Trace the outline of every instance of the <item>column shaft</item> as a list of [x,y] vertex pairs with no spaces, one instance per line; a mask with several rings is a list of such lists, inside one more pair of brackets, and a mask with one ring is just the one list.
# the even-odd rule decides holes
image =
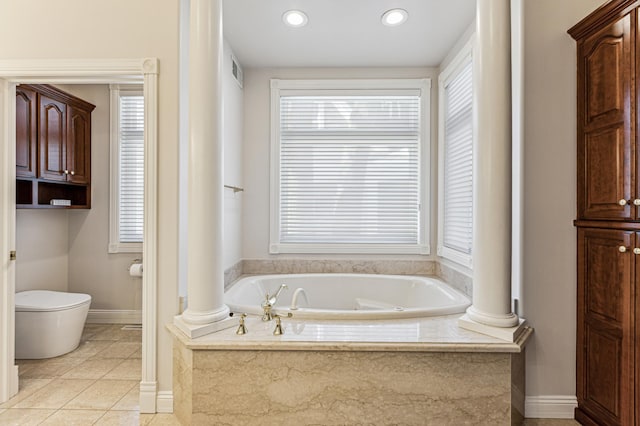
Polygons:
[[518,324],[518,318],[511,311],[511,123],[510,0],[477,0],[477,15],[476,44],[473,56],[474,66],[474,118],[475,134],[473,151],[474,165],[473,280],[473,304],[467,312],[471,319],[486,325],[501,327],[511,327]]
[[229,310],[224,303],[223,236],[223,163],[222,118],[222,84],[221,79],[223,47],[222,16],[222,0],[191,0],[190,23],[189,88],[188,195],[188,234],[187,293],[188,307],[183,314],[183,320],[190,324],[209,324],[228,317]]

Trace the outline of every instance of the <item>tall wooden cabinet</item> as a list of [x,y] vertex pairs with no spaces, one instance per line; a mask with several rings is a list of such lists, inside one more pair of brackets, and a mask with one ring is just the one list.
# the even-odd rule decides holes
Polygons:
[[640,142],[638,128],[640,121],[640,52],[639,13],[640,1],[611,0],[569,30],[577,43],[577,218],[578,281],[577,286],[577,379],[576,388],[578,404],[575,414],[577,420],[586,425],[640,425],[640,253]]
[[69,200],[71,204],[69,208],[90,208],[91,122],[91,113],[96,106],[49,85],[21,85],[16,88],[16,201],[18,208],[49,208],[53,199]]

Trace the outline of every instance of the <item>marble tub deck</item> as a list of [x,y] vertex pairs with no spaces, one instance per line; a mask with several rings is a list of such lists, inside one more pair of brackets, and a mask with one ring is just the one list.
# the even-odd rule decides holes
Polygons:
[[534,330],[527,327],[515,344],[459,328],[457,324],[459,315],[440,317],[386,321],[299,321],[283,318],[284,336],[272,335],[275,321],[264,323],[257,317],[247,317],[248,334],[238,336],[235,327],[195,339],[189,339],[173,326],[167,326],[174,336],[174,406],[176,417],[184,424],[202,425],[213,424],[245,425],[258,424],[297,425],[309,424],[504,425],[521,424],[524,410],[524,346]]

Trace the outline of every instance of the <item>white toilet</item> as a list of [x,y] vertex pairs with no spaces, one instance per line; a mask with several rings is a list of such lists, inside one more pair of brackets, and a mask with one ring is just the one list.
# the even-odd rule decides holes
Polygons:
[[34,290],[15,293],[15,321],[16,327],[15,334],[16,338],[15,359],[39,359],[56,357],[72,351],[78,347],[91,301],[91,296],[86,294],[61,292],[44,290]]

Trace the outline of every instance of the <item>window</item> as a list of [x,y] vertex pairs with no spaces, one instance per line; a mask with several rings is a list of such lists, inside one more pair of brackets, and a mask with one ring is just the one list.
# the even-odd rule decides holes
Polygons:
[[111,97],[111,110],[110,119],[111,123],[110,158],[111,183],[110,198],[110,238],[109,253],[126,252],[142,252],[144,201],[144,100],[142,90],[139,86],[113,85],[110,87]]
[[472,150],[473,140],[473,93],[471,48],[470,43],[442,73],[439,78],[439,100],[440,104],[439,123],[439,208],[438,231],[438,255],[470,268],[472,264],[473,182]]
[[428,254],[428,184],[430,79],[414,80],[271,80],[272,118],[271,233],[270,253],[411,253]]

